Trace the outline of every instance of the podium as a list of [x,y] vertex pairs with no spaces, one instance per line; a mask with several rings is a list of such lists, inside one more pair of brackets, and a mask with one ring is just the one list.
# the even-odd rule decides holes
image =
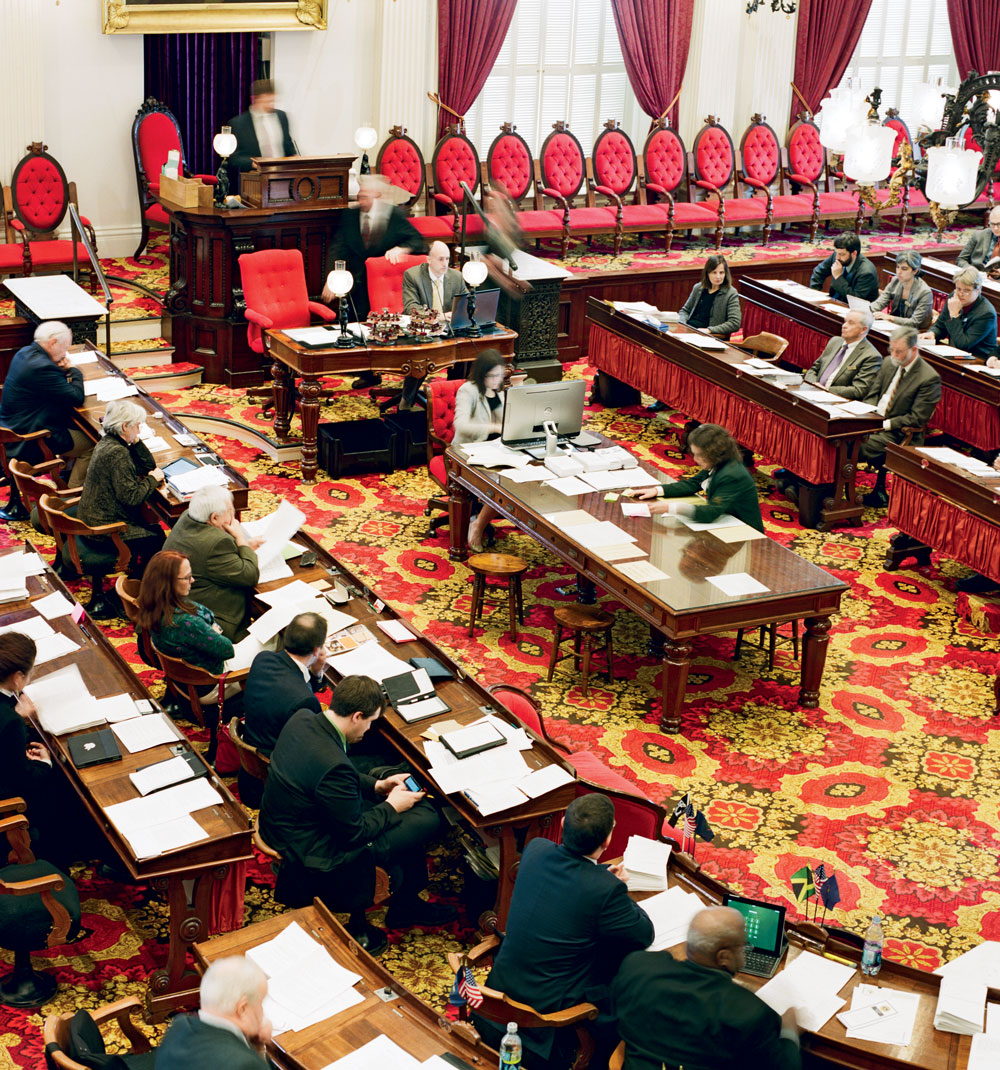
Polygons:
[[348,205],[348,177],[350,168],[356,158],[355,154],[336,154],[329,156],[302,156],[271,158],[253,158],[251,171],[241,173],[241,199],[251,207],[275,210],[342,208]]

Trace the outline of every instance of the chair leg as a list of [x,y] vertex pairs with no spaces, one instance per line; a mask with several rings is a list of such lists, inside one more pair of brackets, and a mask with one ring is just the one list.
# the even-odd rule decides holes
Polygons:
[[148,242],[149,236],[149,224],[143,223],[141,228],[141,232],[139,244],[133,256],[134,258],[138,258],[145,248]]
[[521,624],[524,624],[523,597],[523,592],[520,574],[513,577],[515,585],[517,612],[518,619]]
[[485,583],[485,578],[481,575],[477,573],[475,577],[472,603],[468,633],[469,637],[474,636],[474,631],[481,607]]
[[509,628],[512,641],[516,643],[518,636],[517,625],[518,619],[517,600],[515,581],[518,577],[512,576],[508,580],[508,606]]
[[562,640],[562,624],[556,623],[555,627],[554,640],[551,654],[547,679],[548,683],[552,681]]
[[738,629],[737,636],[733,656],[733,660],[739,660],[741,657],[741,649],[744,637],[745,629]]
[[792,635],[793,655],[795,660],[799,661],[799,629],[797,620],[793,620],[791,623],[792,629]]
[[582,691],[585,698],[589,693],[589,683],[590,667],[592,647],[592,634],[586,633],[582,639]]
[[773,623],[768,626],[769,639],[768,646],[768,669],[773,671],[777,637],[777,623]]
[[614,660],[612,631],[610,627],[605,634],[605,654],[607,662],[607,672],[609,683],[615,680],[613,661]]

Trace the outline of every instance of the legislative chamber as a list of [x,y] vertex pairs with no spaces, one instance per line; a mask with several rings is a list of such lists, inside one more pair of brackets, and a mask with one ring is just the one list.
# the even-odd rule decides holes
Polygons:
[[0,126],[0,823],[0,1066],[62,1069],[209,1065],[288,1070],[725,1067],[982,1068],[1000,1066],[1000,805],[993,753],[1000,706],[1000,138],[1000,20],[989,0],[558,0],[293,0],[266,4],[93,0],[51,8],[10,0]]

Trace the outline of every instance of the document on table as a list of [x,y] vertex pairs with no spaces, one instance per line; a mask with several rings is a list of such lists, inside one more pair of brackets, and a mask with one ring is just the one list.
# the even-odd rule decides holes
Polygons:
[[31,575],[43,575],[46,569],[46,564],[39,554],[31,552],[20,553],[7,554],[0,557],[0,576],[7,577],[25,577]]
[[635,517],[648,517],[651,515],[648,503],[644,501],[621,501],[621,508],[624,516]]
[[136,718],[112,724],[112,730],[122,744],[131,753],[137,753],[165,743],[174,743],[184,738],[171,722],[161,713],[160,713]]
[[713,537],[728,544],[767,538],[766,534],[741,522],[737,525],[733,525],[720,529],[710,529]]
[[36,650],[35,665],[39,666],[47,662],[74,652],[80,649],[80,645],[64,634],[55,633],[36,640]]
[[340,676],[357,675],[368,675],[380,683],[388,677],[402,674],[410,671],[412,667],[400,660],[376,643],[364,643],[356,649],[328,658],[328,663]]
[[957,264],[949,262],[936,258],[925,255],[922,259],[923,266],[928,267],[932,267],[947,273],[948,275],[953,276],[960,270]]
[[520,750],[515,746],[509,744],[476,754],[464,759],[458,759],[440,742],[426,740],[424,744],[425,754],[430,764],[429,773],[445,795],[505,780],[512,781],[524,778],[530,771]]
[[110,375],[104,377],[85,380],[84,385],[85,396],[94,396],[98,401],[105,402],[121,399],[138,394],[138,388],[122,376]]
[[158,762],[129,774],[129,778],[135,787],[143,796],[181,782],[194,778],[195,774],[191,766],[183,757],[177,756],[164,761]]
[[875,406],[856,400],[852,400],[838,406],[841,411],[857,416],[867,415],[876,411]]
[[934,1027],[942,1031],[965,1035],[972,1035],[983,1032],[987,989],[986,983],[964,973],[950,973],[942,976],[934,1018]]
[[654,938],[647,951],[660,951],[684,942],[686,938],[688,926],[695,915],[704,907],[698,896],[676,886],[642,901],[639,906],[650,917],[654,927]]
[[604,546],[620,545],[636,541],[636,537],[630,534],[610,521],[595,521],[590,524],[575,526],[566,534],[587,549],[591,549]]
[[614,562],[630,558],[639,558],[648,556],[647,551],[642,549],[637,543],[624,543],[592,548],[592,552],[598,557],[607,562]]
[[708,335],[703,335],[690,332],[680,332],[678,333],[673,333],[672,337],[682,342],[706,350],[720,350],[724,351],[727,347],[727,344],[719,339]]
[[50,594],[31,603],[33,609],[49,620],[71,613],[75,603],[68,599],[61,591],[55,591]]
[[669,579],[669,575],[647,561],[641,560],[620,563],[615,566],[620,573],[639,583],[649,583]]
[[27,685],[23,691],[35,704],[41,726],[54,735],[59,735],[96,726],[105,723],[105,718],[92,695],[87,688],[76,663],[55,671]]
[[738,597],[767,592],[771,590],[748,574],[744,572],[708,577],[708,582],[728,596],[733,597]]
[[67,353],[66,357],[71,366],[78,366],[93,363],[97,363],[98,359],[97,353],[92,351],[83,351],[76,353]]
[[135,829],[123,834],[139,859],[154,857],[181,848],[208,838],[209,834],[191,815],[184,815],[157,824]]
[[490,467],[522,468],[532,463],[533,458],[525,452],[512,449],[497,441],[469,443],[456,448],[463,452],[469,463],[475,466]]
[[200,777],[167,788],[154,794],[136,798],[104,807],[107,816],[121,832],[128,835],[137,830],[190,815],[199,810],[220,805],[222,798],[206,777]]
[[1000,942],[986,940],[933,971],[940,976],[960,976],[987,984],[990,987],[1000,987]]
[[623,860],[627,876],[627,886],[630,891],[659,891],[667,889],[667,870],[672,849],[670,844],[639,835],[631,835],[624,851]]
[[822,389],[815,388],[803,387],[797,391],[796,396],[811,402],[835,404],[839,404],[842,399],[837,395]]
[[538,798],[566,784],[573,783],[575,777],[559,765],[553,764],[536,770],[518,782],[517,787],[529,798]]
[[552,479],[545,484],[565,496],[574,496],[582,494],[588,494],[593,492],[593,488],[576,476],[573,475]]
[[172,446],[164,439],[157,435],[153,435],[144,441],[144,444],[152,454],[171,450]]
[[838,963],[809,952],[802,952],[773,978],[757,991],[758,996],[780,1015],[794,1005],[801,1027],[817,1033],[829,1019],[846,1001],[836,993],[851,979],[855,971],[853,966]]
[[723,514],[713,521],[704,521],[700,522],[688,517],[681,517],[681,522],[692,531],[715,531],[730,527],[735,527],[743,523],[735,517],[727,514]]
[[259,566],[258,584],[263,584],[290,577],[293,573],[284,556],[280,554],[265,564]]
[[14,631],[27,636],[38,642],[48,636],[55,634],[54,630],[44,617],[36,615],[18,622],[0,627],[0,634]]
[[252,633],[246,636],[241,641],[234,645],[234,655],[224,662],[224,669],[227,673],[239,671],[243,669],[249,669],[257,655],[265,650],[277,648],[277,640],[272,639],[265,643],[260,642]]
[[306,515],[288,500],[282,500],[278,508],[272,513],[244,525],[244,529],[253,537],[259,537],[265,540],[256,552],[259,565],[263,566],[282,559],[282,550],[305,523]]
[[848,1029],[847,1036],[852,1039],[858,1039],[904,1047],[910,1045],[916,1016],[920,1003],[920,994],[862,983],[858,983],[852,993],[851,1010],[856,1010],[882,1003],[889,1003],[896,1013],[862,1028]]
[[664,477],[655,475],[639,467],[627,469],[620,469],[613,471],[584,472],[580,478],[587,483],[593,490],[604,491],[657,486],[664,482]]
[[195,469],[187,471],[175,476],[170,479],[170,484],[181,495],[192,495],[198,490],[211,485],[228,486],[231,481],[229,476],[218,465],[203,465]]
[[585,524],[591,524],[596,522],[596,518],[585,510],[575,509],[547,514],[544,519],[551,525],[563,531]]
[[922,342],[920,348],[924,351],[943,357],[968,357],[970,354],[966,351],[953,346],[941,343],[932,343]]
[[551,472],[543,465],[532,465],[520,468],[512,468],[500,470],[497,474],[501,477],[505,477],[517,483],[539,482],[551,478]]
[[419,1070],[421,1064],[412,1056],[385,1035],[380,1035],[360,1048],[326,1066],[322,1070]]
[[290,583],[270,591],[260,592],[257,596],[259,600],[273,607],[281,604],[305,601],[310,601],[316,598],[316,590],[300,578]]

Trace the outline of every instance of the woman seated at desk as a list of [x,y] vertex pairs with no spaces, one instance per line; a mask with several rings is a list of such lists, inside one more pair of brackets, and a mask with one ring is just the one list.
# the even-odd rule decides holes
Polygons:
[[[142,579],[138,596],[139,608],[136,629],[147,629],[156,648],[168,656],[182,659],[215,675],[222,674],[225,660],[234,657],[233,643],[223,635],[210,610],[189,598],[193,577],[190,561],[185,555],[172,551],[161,551],[151,558]],[[202,701],[211,702],[218,698],[214,687]]]
[[80,520],[93,527],[120,522],[127,524],[122,536],[131,551],[129,575],[141,576],[147,562],[163,546],[164,534],[158,523],[143,507],[165,478],[146,446],[140,440],[140,430],[146,419],[146,410],[130,400],[118,400],[108,403],[102,423],[105,434],[94,449],[83,487],[77,515]]
[[[726,430],[715,424],[702,424],[690,433],[688,443],[694,462],[702,468],[692,477],[656,487],[644,487],[626,493],[638,499],[651,500],[649,508],[652,514],[665,513],[688,517],[699,523],[712,523],[726,513],[759,531],[764,532],[756,484],[744,464],[740,448]],[[694,495],[704,487],[707,500],[705,504],[675,503],[667,500],[654,502],[650,499],[668,499]]]
[[[467,381],[457,390],[455,401],[454,432],[453,444],[460,445],[498,438],[501,432],[505,398],[502,388],[506,367],[504,359],[496,349],[488,349],[478,355],[470,368]],[[475,553],[481,553],[487,525],[498,514],[489,506],[483,505],[470,525],[468,536],[469,547]]]
[[732,283],[729,265],[723,256],[713,255],[707,258],[703,270],[701,281],[695,284],[687,300],[679,312],[679,322],[701,329],[706,329],[711,334],[728,341],[731,335],[741,327],[741,308],[738,294]]
[[923,331],[930,325],[933,315],[933,294],[931,288],[919,275],[922,259],[919,253],[905,250],[896,256],[896,275],[870,306],[875,319],[886,320],[900,326],[911,326]]

